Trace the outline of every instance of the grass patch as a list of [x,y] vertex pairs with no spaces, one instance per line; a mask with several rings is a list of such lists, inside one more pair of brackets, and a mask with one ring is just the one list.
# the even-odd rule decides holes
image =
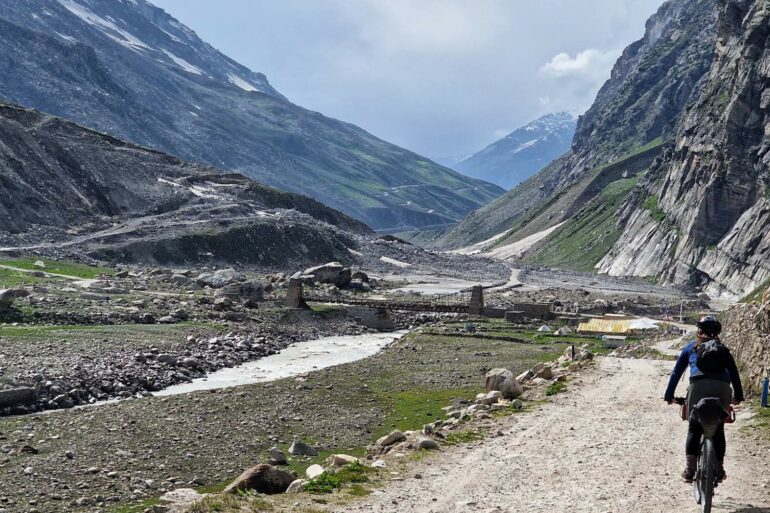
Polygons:
[[583,271],[593,272],[597,263],[607,254],[621,235],[621,231],[617,224],[616,213],[622,203],[638,182],[638,177],[616,180],[605,187],[603,191],[571,219],[547,238],[545,243],[535,254],[525,259],[527,262],[557,268],[567,268]]
[[558,381],[549,385],[545,390],[545,396],[552,396],[566,391],[567,387],[565,382]]
[[312,481],[309,482],[305,487],[305,491],[312,494],[327,494],[332,493],[342,487],[342,481],[337,476],[327,472],[321,475]]
[[455,432],[448,434],[445,443],[449,445],[465,444],[477,441],[484,439],[484,434],[478,431],[470,430]]
[[[0,260],[0,265],[5,265],[28,270],[39,270],[50,273],[58,274],[85,279],[95,279],[102,275],[114,275],[115,271],[111,269],[72,262],[43,259],[28,257],[24,258],[11,260]],[[39,260],[44,262],[46,268],[42,269],[33,264]]]
[[378,434],[383,435],[395,429],[403,431],[421,428],[425,424],[444,417],[442,408],[461,398],[473,398],[479,391],[471,388],[441,390],[413,389],[389,395],[384,389],[378,392],[391,404],[392,412],[385,420]]
[[45,278],[37,277],[29,273],[0,268],[0,288],[6,288],[36,284],[47,280]]
[[749,294],[740,301],[744,303],[759,302],[762,300],[764,294],[770,287],[770,279],[755,289]]
[[649,196],[645,201],[643,207],[649,211],[652,218],[656,223],[660,224],[666,221],[666,214],[659,208],[658,204],[658,200],[657,196]]

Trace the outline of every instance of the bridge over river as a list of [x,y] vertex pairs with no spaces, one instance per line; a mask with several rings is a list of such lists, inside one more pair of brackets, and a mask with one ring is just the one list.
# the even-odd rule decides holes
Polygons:
[[491,297],[491,304],[485,304],[484,287],[478,285],[469,289],[450,294],[426,294],[415,296],[386,298],[368,295],[352,295],[321,291],[316,289],[306,290],[301,281],[297,280],[291,280],[286,294],[285,305],[293,307],[300,307],[309,302],[333,304],[341,304],[388,310],[423,312],[458,313],[467,313],[471,315],[481,315],[493,317],[503,317],[506,309],[510,309],[514,306],[500,296]]

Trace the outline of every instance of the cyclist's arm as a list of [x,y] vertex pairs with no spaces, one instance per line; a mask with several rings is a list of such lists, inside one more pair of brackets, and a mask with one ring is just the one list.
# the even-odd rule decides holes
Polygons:
[[667,388],[663,399],[667,401],[673,401],[675,392],[678,383],[689,364],[689,350],[690,346],[688,345],[683,349],[678,358],[671,374]]
[[730,354],[729,357],[727,369],[729,373],[730,378],[733,389],[734,401],[737,403],[744,401],[744,395],[742,385],[740,378],[738,369],[732,354]]

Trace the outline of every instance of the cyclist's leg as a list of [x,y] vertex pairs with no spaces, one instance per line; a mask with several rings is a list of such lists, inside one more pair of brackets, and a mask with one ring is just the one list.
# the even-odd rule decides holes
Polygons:
[[686,442],[686,467],[682,474],[682,478],[687,482],[691,482],[695,474],[697,465],[697,458],[700,448],[701,439],[703,432],[701,425],[693,420],[688,421],[688,430]]
[[713,438],[714,445],[717,459],[717,467],[716,472],[717,480],[720,482],[726,478],[726,474],[724,471],[724,461],[726,450],[725,428],[724,424],[720,424]]

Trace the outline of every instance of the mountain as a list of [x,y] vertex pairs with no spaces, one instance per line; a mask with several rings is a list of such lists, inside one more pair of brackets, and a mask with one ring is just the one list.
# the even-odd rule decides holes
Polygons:
[[576,125],[576,120],[572,114],[563,112],[544,116],[516,130],[478,152],[460,160],[450,167],[471,177],[496,184],[506,189],[510,189],[528,178],[547,165],[554,159],[567,152],[570,148]]
[[359,128],[292,104],[271,86],[264,75],[252,71],[221,54],[169,14],[143,0],[0,0],[0,98],[57,115],[128,141],[192,161],[243,174],[265,184],[312,197],[368,223],[376,229],[402,229],[449,225],[503,193],[497,186],[469,178],[377,138]]
[[349,249],[358,247],[357,236],[369,236],[373,234],[366,225],[311,199],[262,186],[241,175],[181,161],[177,158],[131,144],[53,116],[7,104],[0,104],[0,219],[4,229],[0,234],[0,245],[4,249],[65,251],[113,260],[163,262],[209,261],[248,262],[271,266],[284,265],[288,262],[312,263],[350,257]]
[[666,144],[674,138],[676,125],[686,107],[697,95],[713,60],[716,37],[716,0],[669,0],[647,21],[645,36],[625,49],[590,109],[578,119],[571,150],[494,202],[473,213],[438,239],[437,244],[444,247],[463,247],[497,237],[486,246],[497,247],[518,243],[524,239],[548,245],[549,249],[530,256],[533,263],[592,269],[621,235],[616,211],[608,207],[602,193],[610,194],[609,205],[617,208],[660,155]]
[[663,283],[695,285],[714,295],[739,298],[755,289],[766,287],[770,279],[770,141],[767,136],[770,131],[770,11],[764,0],[721,0],[715,60],[697,99],[688,109],[679,125],[674,143],[662,162],[645,177],[621,210],[620,218],[623,234],[599,265],[600,271],[615,275],[651,276]]

